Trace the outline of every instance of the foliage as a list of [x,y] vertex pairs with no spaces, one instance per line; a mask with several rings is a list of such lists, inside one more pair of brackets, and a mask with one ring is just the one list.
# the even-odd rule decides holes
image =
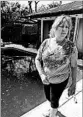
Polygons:
[[10,61],[5,58],[2,59],[2,71],[4,69],[5,70],[9,73],[7,74],[10,74],[17,77],[19,79],[21,79],[25,73],[26,74],[33,73],[35,70],[36,72],[36,66],[35,65],[34,58],[29,56],[26,56],[26,57],[18,59],[16,59],[16,60],[12,58],[11,61]]
[[61,0],[58,4],[58,2],[53,2],[55,1],[52,2],[49,4],[47,6],[42,4],[38,9],[38,12],[40,12],[48,10],[52,8],[54,8],[61,5],[62,4]]
[[15,22],[17,20],[21,19],[22,16],[24,16],[29,13],[29,11],[28,7],[21,7],[21,6],[18,2],[14,3],[16,2],[1,1],[1,23],[3,28],[7,23]]
[[52,3],[48,4],[48,8],[53,8],[58,6],[61,5],[61,1],[60,3],[56,2],[52,1],[54,2],[50,2]]
[[39,12],[45,11],[49,8],[44,5],[42,5],[38,8],[38,12]]
[[[5,1],[1,1],[1,22],[2,26],[1,24],[2,28],[6,23],[11,22],[15,22],[17,20],[21,19],[21,17],[24,17],[30,13],[33,13],[34,12],[32,8],[32,3],[33,1],[28,1],[28,6],[24,7],[19,4],[19,2],[13,2]],[[37,9],[37,4],[38,6],[39,1],[34,1],[35,6],[35,12],[39,12],[44,11],[57,6],[61,4],[62,3],[55,2],[51,2],[53,3],[48,4],[48,6],[43,5]]]

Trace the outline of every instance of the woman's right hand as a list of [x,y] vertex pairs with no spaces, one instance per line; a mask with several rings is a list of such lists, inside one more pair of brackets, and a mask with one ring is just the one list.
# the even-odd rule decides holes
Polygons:
[[42,79],[43,84],[49,85],[49,82],[46,75],[42,74],[41,77],[41,81]]

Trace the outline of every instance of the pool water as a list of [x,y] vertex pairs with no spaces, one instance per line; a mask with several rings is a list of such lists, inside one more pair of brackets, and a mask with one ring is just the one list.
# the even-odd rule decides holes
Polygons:
[[6,66],[5,68],[2,68],[1,73],[1,117],[19,117],[30,110],[36,107],[36,106],[40,104],[46,100],[45,97],[43,89],[43,85],[37,71],[35,70],[34,72],[34,70],[30,73],[26,69],[26,71],[23,75],[23,71],[16,74],[17,68],[15,65],[13,72],[11,71],[10,66]]

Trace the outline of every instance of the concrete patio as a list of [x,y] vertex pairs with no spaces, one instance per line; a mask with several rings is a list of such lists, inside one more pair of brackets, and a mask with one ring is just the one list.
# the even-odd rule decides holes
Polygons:
[[[59,109],[61,112],[62,113],[67,117],[82,117],[82,83],[83,79],[82,79],[78,81],[76,87],[76,92],[74,96],[68,97],[67,93],[68,89],[67,89],[64,91],[60,100],[60,105]],[[43,103],[33,109],[20,117],[35,117],[33,116],[38,117],[44,117],[43,114],[50,109],[50,105],[49,105],[48,101],[47,101]],[[77,100],[77,104],[76,102]]]

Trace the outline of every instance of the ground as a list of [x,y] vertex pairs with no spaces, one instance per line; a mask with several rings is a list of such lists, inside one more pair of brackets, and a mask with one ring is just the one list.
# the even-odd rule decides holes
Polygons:
[[[21,76],[19,74],[18,77],[12,73],[13,72],[8,71],[8,66],[6,70],[5,68],[1,70],[1,116],[4,117],[19,117],[27,112],[31,110],[42,103],[46,100],[45,97],[43,90],[43,85],[39,76],[37,72],[38,71],[33,72],[30,74],[27,73]],[[77,80],[79,80],[83,77],[82,76],[83,71],[78,68],[78,76]],[[80,74],[81,72],[81,76]]]

